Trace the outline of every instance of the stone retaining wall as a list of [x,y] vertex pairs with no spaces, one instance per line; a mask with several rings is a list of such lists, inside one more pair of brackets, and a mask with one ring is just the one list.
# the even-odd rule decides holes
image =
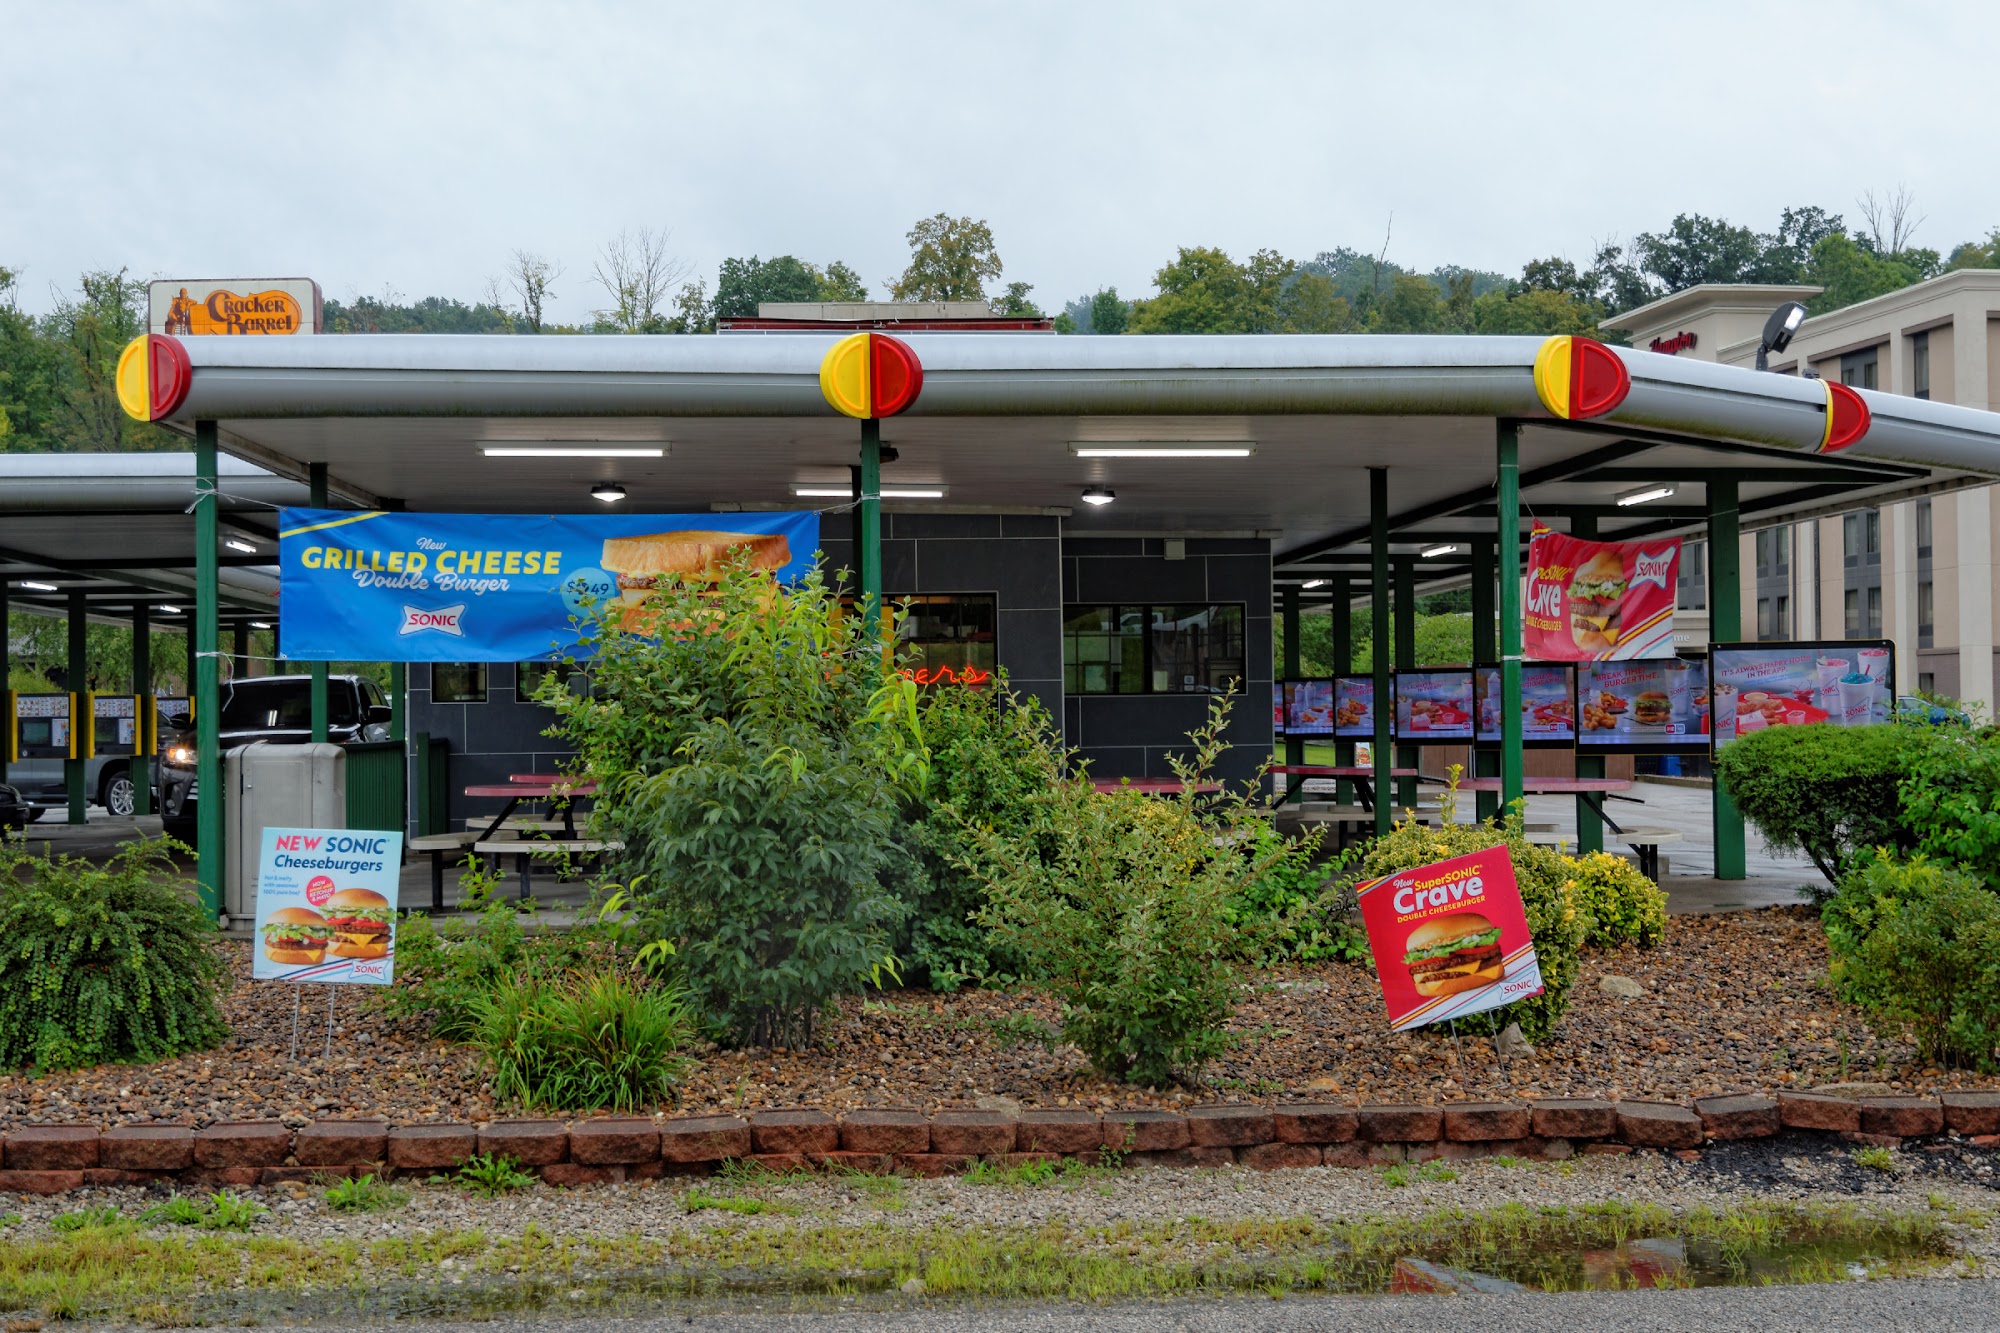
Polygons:
[[960,1174],[977,1160],[1006,1165],[1064,1158],[1138,1166],[1348,1167],[1499,1155],[1545,1159],[1649,1149],[1691,1152],[1709,1142],[1769,1137],[1783,1130],[1819,1131],[1859,1144],[1890,1146],[1949,1134],[1979,1147],[2000,1147],[2000,1091],[1845,1099],[1818,1093],[1711,1096],[1686,1105],[1665,1102],[1558,1099],[1516,1103],[1214,1105],[1185,1112],[1045,1110],[1009,1114],[974,1110],[851,1110],[838,1117],[810,1109],[663,1118],[628,1117],[392,1126],[383,1121],[225,1122],[198,1129],[168,1125],[47,1125],[18,1128],[0,1140],[0,1192],[54,1194],[91,1185],[138,1185],[166,1179],[197,1187],[245,1187],[367,1173],[422,1174],[450,1170],[478,1152],[509,1156],[550,1183],[565,1186],[709,1173],[726,1160],[746,1160],[780,1171],[844,1167],[865,1172],[933,1176]]

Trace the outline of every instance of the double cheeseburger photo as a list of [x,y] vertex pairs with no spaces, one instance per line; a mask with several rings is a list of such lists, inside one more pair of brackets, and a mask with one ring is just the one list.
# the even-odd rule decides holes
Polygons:
[[1571,634],[1577,648],[1590,653],[1607,652],[1616,643],[1620,629],[1620,607],[1626,596],[1629,584],[1622,557],[1606,549],[1597,553],[1578,567],[1568,588]]
[[1419,996],[1434,997],[1476,990],[1502,979],[1504,971],[1501,932],[1486,916],[1475,912],[1455,912],[1433,918],[1417,926],[1407,937],[1404,961],[1411,973],[1413,985]]
[[644,608],[645,599],[658,587],[685,581],[716,583],[724,566],[735,560],[746,560],[749,568],[769,572],[781,570],[792,562],[789,544],[785,535],[689,530],[639,536],[606,538],[600,561],[602,568],[615,577],[621,602],[615,614],[626,631],[644,634],[650,622]]
[[278,964],[309,966],[320,964],[327,958],[376,959],[386,957],[391,944],[394,910],[384,896],[367,889],[352,888],[333,893],[322,913],[306,907],[288,907],[271,912],[263,928],[263,946],[266,958]]

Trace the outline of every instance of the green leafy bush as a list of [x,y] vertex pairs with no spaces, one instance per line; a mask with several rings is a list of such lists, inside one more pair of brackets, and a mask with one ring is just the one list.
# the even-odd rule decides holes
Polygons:
[[1460,823],[1447,819],[1432,827],[1407,819],[1370,845],[1361,863],[1362,876],[1371,879],[1497,846],[1507,846],[1535,947],[1544,986],[1543,994],[1457,1021],[1462,1026],[1496,1032],[1508,1022],[1519,1022],[1523,1036],[1535,1043],[1547,1038],[1570,1005],[1570,992],[1579,972],[1579,953],[1593,923],[1572,899],[1569,889],[1574,862],[1554,851],[1528,842],[1518,804],[1501,825]]
[[1906,773],[1925,763],[1925,753],[1945,739],[1941,730],[1905,722],[1861,727],[1773,727],[1732,742],[1718,753],[1715,771],[1746,820],[1757,828],[1773,852],[1805,854],[1832,884],[1859,850],[1884,846],[1909,851],[1915,840],[1902,815],[1899,788]]
[[482,1005],[502,984],[528,976],[550,977],[615,962],[618,955],[598,922],[586,922],[576,930],[532,932],[512,902],[491,901],[473,917],[433,919],[423,913],[410,913],[399,923],[396,940],[396,985],[382,992],[378,1001],[392,1015],[429,1017],[434,1033],[448,1040],[467,1040],[477,1032]]
[[44,858],[0,848],[0,1067],[55,1070],[126,1061],[154,1061],[215,1045],[228,1034],[217,1001],[230,985],[230,974],[216,946],[215,921],[203,911],[170,857],[170,843],[127,843],[102,865],[77,857]]
[[695,1034],[695,1019],[682,991],[635,968],[575,972],[553,977],[533,973],[503,979],[474,1002],[472,1041],[483,1050],[494,1067],[493,1088],[496,1096],[528,1110],[569,1111],[609,1110],[630,1111],[672,1100],[691,1061],[682,1051]]
[[914,683],[902,678],[866,618],[845,611],[817,568],[788,590],[765,575],[735,564],[709,582],[663,586],[649,596],[640,627],[659,630],[652,638],[608,617],[589,626],[591,690],[572,692],[551,675],[538,698],[552,705],[597,792],[591,828],[622,843],[635,906],[648,928],[677,948],[687,988],[706,1019],[736,1044],[807,1045],[815,1015],[893,965],[892,933],[908,910],[882,882],[897,854],[894,840],[905,804],[923,791],[925,773]]
[[1358,904],[1344,873],[1353,853],[1320,860],[1318,834],[1300,840],[1294,849],[1270,823],[1261,819],[1247,827],[1242,850],[1261,870],[1226,907],[1232,924],[1251,928],[1245,936],[1261,942],[1261,962],[1365,961],[1369,956],[1365,931],[1358,922]]
[[1573,860],[1567,887],[1573,904],[1591,923],[1584,943],[1605,949],[1629,942],[1650,949],[1663,939],[1666,921],[1666,893],[1623,858],[1604,852],[1596,852]]
[[1970,873],[1917,855],[1906,861],[1869,855],[1860,857],[1821,912],[1832,956],[1832,975],[1840,996],[1862,1009],[1879,1034],[1913,1040],[1921,1060],[1968,1067],[1990,1067],[2000,1052],[2000,898]]
[[1955,863],[1982,880],[1989,888],[2000,889],[2000,732],[1948,726],[1928,730],[1924,744],[1910,747],[1899,787],[1902,821],[1915,848],[1933,860]]
[[1030,831],[1010,837],[986,829],[968,828],[976,850],[966,868],[983,879],[988,897],[977,918],[1023,960],[1026,977],[1044,985],[1062,1002],[1062,1036],[1079,1047],[1095,1068],[1109,1076],[1155,1086],[1188,1074],[1230,1045],[1226,1025],[1236,996],[1242,958],[1253,955],[1272,925],[1242,920],[1232,907],[1275,859],[1310,855],[1299,845],[1247,855],[1243,847],[1257,818],[1240,796],[1203,797],[1193,789],[1221,752],[1229,701],[1217,700],[1206,725],[1191,736],[1193,756],[1174,765],[1187,790],[1175,797],[1150,797],[1126,789],[1099,793],[1084,779],[1056,780],[1036,799]]

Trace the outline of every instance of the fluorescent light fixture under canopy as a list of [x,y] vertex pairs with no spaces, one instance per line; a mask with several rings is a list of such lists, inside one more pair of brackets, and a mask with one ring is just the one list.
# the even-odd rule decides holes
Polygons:
[[[801,484],[792,486],[794,497],[805,498],[823,498],[856,499],[858,494],[849,486]],[[942,499],[946,493],[944,487],[882,487],[879,492],[880,498],[901,500]]]
[[1622,507],[1627,507],[1674,496],[1677,488],[1670,484],[1658,484],[1621,494],[1616,499],[1616,504]]
[[666,445],[650,446],[604,445],[585,442],[572,443],[547,442],[534,444],[489,444],[481,446],[484,456],[496,458],[637,458],[657,459],[667,456],[668,449]]
[[1073,456],[1081,458],[1238,458],[1254,455],[1256,448],[1255,441],[1235,440],[1215,440],[1211,441],[1071,441],[1068,448]]

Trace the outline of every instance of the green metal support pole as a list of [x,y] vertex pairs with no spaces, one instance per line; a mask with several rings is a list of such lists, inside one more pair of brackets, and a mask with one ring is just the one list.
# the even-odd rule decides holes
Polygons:
[[1378,837],[1389,833],[1392,823],[1391,777],[1393,756],[1391,730],[1393,716],[1390,690],[1391,630],[1389,618],[1390,589],[1388,469],[1380,467],[1370,467],[1371,622],[1372,626],[1373,726],[1372,756],[1374,772],[1375,822]]
[[220,701],[219,566],[219,501],[217,497],[218,423],[198,420],[195,435],[196,504],[196,591],[193,630],[193,705],[196,723],[197,877],[201,906],[210,916],[219,915],[224,877],[224,798],[219,720]]
[[[1580,794],[1574,798],[1577,829],[1577,850],[1579,854],[1599,852],[1604,849],[1604,827],[1595,807]],[[1606,761],[1602,754],[1587,754],[1578,749],[1575,762],[1576,773],[1579,778],[1602,778],[1606,776]],[[1592,515],[1578,515],[1571,518],[1570,531],[1572,536],[1593,541],[1599,536],[1597,516]]]
[[128,770],[133,789],[135,817],[152,814],[152,760],[145,743],[153,719],[150,698],[153,689],[150,653],[150,604],[141,601],[134,604],[132,623],[132,689],[135,695],[135,746]]
[[[1499,659],[1495,602],[1495,541],[1476,540],[1471,545],[1471,599],[1473,658],[1474,664],[1497,664]],[[1500,777],[1500,751],[1497,743],[1476,741],[1473,750],[1473,777]],[[1482,821],[1493,819],[1500,807],[1499,793],[1482,791],[1475,794],[1476,817]]]
[[63,768],[67,801],[67,824],[76,825],[87,823],[88,793],[86,789],[87,762],[90,756],[83,742],[89,733],[88,667],[87,656],[87,598],[82,590],[71,590],[67,600],[67,651],[66,683],[76,710],[70,718],[71,744],[76,756],[65,760]]
[[[1394,666],[1399,672],[1415,668],[1415,640],[1416,614],[1414,584],[1414,560],[1405,558],[1394,562]],[[1399,809],[1410,810],[1416,803],[1416,780],[1412,778],[1398,779],[1396,800]],[[1396,748],[1395,767],[1414,770],[1421,760],[1417,747],[1399,744]]]
[[[1282,589],[1280,603],[1284,646],[1281,679],[1295,680],[1302,674],[1300,637],[1301,633],[1300,590],[1295,584]],[[1304,763],[1305,742],[1303,737],[1287,735],[1284,744],[1284,764],[1299,765]],[[1281,799],[1294,781],[1304,781],[1288,774],[1282,788],[1274,780],[1272,796],[1274,801]]]
[[[311,740],[316,743],[325,742],[329,735],[328,664],[322,660],[310,663],[310,714]],[[324,462],[308,463],[309,504],[316,509],[325,509],[328,503],[327,466]]]
[[881,503],[880,489],[881,431],[879,419],[868,418],[861,422],[861,455],[859,495],[858,499],[860,548],[857,557],[863,608],[872,633],[880,635],[884,592],[883,578]]
[[[1740,519],[1738,484],[1734,479],[1714,478],[1707,483],[1710,629],[1712,642],[1730,642],[1741,638]],[[1742,880],[1747,874],[1745,827],[1742,817],[1718,776],[1713,788],[1713,830],[1716,878],[1723,880]]]
[[[0,578],[0,695],[4,695],[10,687],[11,674],[9,608],[10,599],[9,582],[4,578]],[[7,745],[0,743],[0,783],[5,783],[7,778]],[[15,717],[9,716],[0,720],[0,724],[10,728],[18,725]]]
[[250,658],[251,636],[249,627],[246,622],[239,621],[231,627],[232,680],[248,679],[254,674]]
[[1519,538],[1520,496],[1518,428],[1513,421],[1499,421],[1496,442],[1497,466],[1497,514],[1498,563],[1502,741],[1501,762],[1503,812],[1522,799],[1525,776],[1523,754],[1521,661],[1523,653],[1522,584],[1522,558]]
[[[1333,670],[1339,675],[1353,672],[1351,608],[1353,597],[1351,580],[1345,575],[1332,577],[1329,611]],[[1335,740],[1335,765],[1349,768],[1355,764],[1356,746],[1352,740]],[[1354,787],[1351,779],[1338,779],[1336,786],[1336,802],[1343,805],[1351,805],[1354,801]]]

